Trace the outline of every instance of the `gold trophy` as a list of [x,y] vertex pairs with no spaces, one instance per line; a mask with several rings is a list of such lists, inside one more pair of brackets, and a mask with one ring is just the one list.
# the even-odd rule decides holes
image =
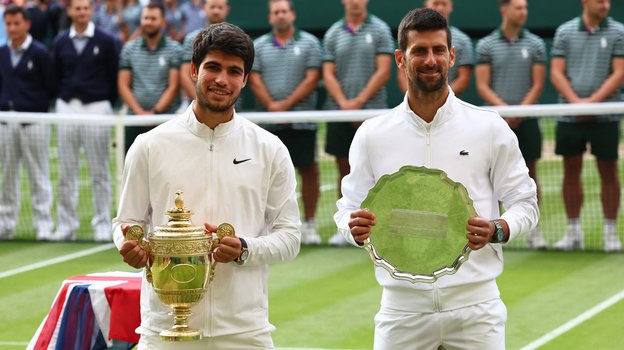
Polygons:
[[153,260],[149,259],[146,268],[146,279],[153,287],[161,302],[173,309],[171,314],[174,318],[174,326],[159,333],[161,339],[171,341],[183,341],[198,340],[202,338],[203,334],[201,330],[190,328],[187,321],[191,313],[190,307],[201,300],[205,293],[207,284],[213,280],[216,263],[212,256],[223,236],[235,236],[233,227],[226,223],[220,224],[215,237],[206,231],[204,226],[193,226],[190,220],[192,213],[189,209],[185,207],[181,196],[182,192],[178,191],[175,200],[175,206],[165,213],[170,217],[166,226],[157,226],[145,241],[143,228],[138,225],[131,226],[126,234],[126,240],[138,240],[142,248],[146,250]]

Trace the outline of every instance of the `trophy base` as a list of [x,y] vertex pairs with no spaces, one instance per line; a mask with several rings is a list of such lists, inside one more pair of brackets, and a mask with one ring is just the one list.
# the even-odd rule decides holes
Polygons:
[[175,327],[165,330],[161,331],[159,335],[161,340],[166,341],[190,341],[199,340],[203,338],[203,332],[199,330],[186,327],[177,327],[173,326]]

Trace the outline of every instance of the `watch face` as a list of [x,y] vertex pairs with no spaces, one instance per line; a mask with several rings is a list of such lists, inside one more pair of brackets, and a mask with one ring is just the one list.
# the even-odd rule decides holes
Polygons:
[[241,252],[240,256],[240,260],[242,261],[246,260],[249,254],[249,251],[247,250],[243,250],[245,251]]
[[497,242],[501,242],[503,240],[504,236],[504,231],[501,229],[497,229],[496,232],[496,240]]
[[492,242],[495,243],[499,243],[503,241],[504,237],[504,231],[502,227],[497,221],[493,221],[493,222],[495,225],[495,231],[493,235]]

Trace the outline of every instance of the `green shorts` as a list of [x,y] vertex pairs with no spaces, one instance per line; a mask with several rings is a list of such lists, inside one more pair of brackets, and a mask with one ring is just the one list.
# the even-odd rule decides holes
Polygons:
[[284,143],[288,150],[295,167],[304,167],[317,163],[316,130],[296,129],[286,128],[272,132]]
[[601,160],[610,161],[618,159],[618,147],[620,136],[620,128],[619,121],[609,122],[590,122],[557,122],[556,133],[556,144],[555,153],[567,157],[582,155],[587,149],[586,144],[589,142],[591,146],[591,152],[597,159]]
[[357,129],[351,122],[328,122],[327,124],[326,145],[325,150],[327,153],[339,158],[342,157],[348,157],[350,145]]
[[517,128],[513,130],[517,137],[519,142],[519,147],[525,162],[531,162],[536,161],[541,157],[542,147],[542,135],[538,118],[524,118],[523,120]]

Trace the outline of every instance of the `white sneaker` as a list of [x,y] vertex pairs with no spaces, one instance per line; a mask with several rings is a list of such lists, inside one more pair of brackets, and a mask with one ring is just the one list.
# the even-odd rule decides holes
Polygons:
[[320,236],[316,231],[315,227],[313,223],[304,222],[302,226],[302,235],[301,240],[302,244],[307,245],[320,245],[322,241],[321,237]]
[[52,232],[48,230],[41,230],[37,232],[37,240],[42,241],[47,241],[51,240],[52,234]]
[[332,236],[328,241],[328,244],[332,246],[335,246],[339,247],[340,246],[344,246],[348,245],[348,242],[344,239],[343,235],[339,232],[338,232]]
[[0,230],[0,240],[11,240],[13,237],[13,231],[11,230]]
[[618,237],[616,232],[608,232],[603,235],[603,250],[606,252],[620,252],[622,249],[622,244]]
[[94,236],[94,241],[97,242],[112,242],[112,238],[110,232],[107,232],[103,233],[95,233]]
[[534,229],[528,233],[526,243],[527,241],[527,247],[529,248],[542,250],[546,250],[548,247],[548,243],[542,236],[538,228]]
[[558,250],[566,251],[575,250],[584,250],[584,235],[582,231],[568,231],[561,240],[555,243],[553,247]]
[[50,236],[49,240],[52,241],[62,241],[75,240],[76,238],[75,234],[73,232],[69,231],[59,230],[58,229]]

